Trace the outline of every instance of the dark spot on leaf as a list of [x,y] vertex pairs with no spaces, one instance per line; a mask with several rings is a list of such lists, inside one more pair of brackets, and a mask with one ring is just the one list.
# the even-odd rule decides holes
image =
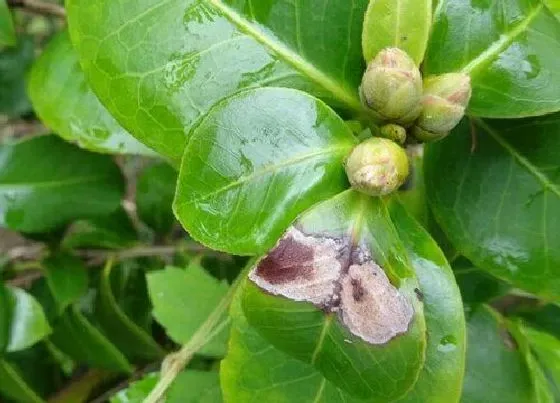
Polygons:
[[401,35],[401,39],[403,42],[408,40],[408,36],[407,35],[403,35],[402,37]]
[[418,299],[418,300],[422,302],[424,299],[424,294],[417,288],[415,288],[414,291]]
[[361,281],[357,279],[352,279],[351,281],[352,289],[352,293],[353,299],[357,302],[359,302],[363,300],[365,295],[366,295],[366,291],[363,287]]
[[279,243],[258,265],[256,271],[257,275],[272,284],[281,284],[291,282],[295,280],[299,277],[308,278],[312,276],[313,270],[313,261],[314,255],[312,247],[299,243],[291,236],[282,239]]

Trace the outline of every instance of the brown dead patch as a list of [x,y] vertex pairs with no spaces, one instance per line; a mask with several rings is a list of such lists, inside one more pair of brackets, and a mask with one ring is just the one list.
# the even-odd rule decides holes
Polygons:
[[[397,335],[407,331],[414,312],[411,304],[390,282],[382,268],[375,263],[368,248],[364,244],[352,246],[349,238],[336,238],[306,234],[292,226],[268,255],[259,262],[249,275],[250,279],[267,292],[299,301],[311,302],[326,313],[338,312],[341,321],[353,334],[372,344],[384,344]],[[420,300],[421,296],[420,290],[415,290]]]

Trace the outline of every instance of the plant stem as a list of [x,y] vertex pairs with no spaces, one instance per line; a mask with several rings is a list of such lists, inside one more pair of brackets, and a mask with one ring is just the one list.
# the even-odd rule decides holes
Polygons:
[[45,15],[51,15],[59,17],[64,18],[66,17],[66,13],[65,8],[56,4],[43,1],[39,0],[8,0],[7,4],[13,8],[21,8],[25,10],[36,14]]
[[229,322],[229,318],[220,322],[221,318],[226,314],[230,304],[251,265],[249,264],[240,274],[227,293],[207,319],[184,346],[176,353],[172,353],[167,357],[162,366],[161,375],[160,379],[149,395],[144,401],[144,403],[159,403],[175,379],[183,370],[193,357],[201,348],[215,337]]

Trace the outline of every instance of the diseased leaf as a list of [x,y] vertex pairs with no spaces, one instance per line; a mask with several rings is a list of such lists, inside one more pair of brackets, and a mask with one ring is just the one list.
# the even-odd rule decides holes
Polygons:
[[43,403],[44,401],[25,381],[15,368],[9,363],[1,359],[0,360],[0,394],[6,396],[16,402],[25,403]]
[[0,114],[4,114],[12,117],[18,117],[31,111],[31,105],[26,94],[25,83],[25,75],[34,58],[34,45],[31,38],[25,37],[20,39],[17,47],[0,50]]
[[469,74],[472,79],[473,93],[468,112],[476,116],[500,118],[513,118],[543,115],[560,110],[560,73],[557,56],[560,52],[560,23],[540,0],[467,1],[462,0],[441,0],[435,14],[433,30],[423,70],[429,75],[460,71]]
[[71,357],[78,362],[86,364],[94,368],[99,368],[121,373],[130,373],[133,369],[123,354],[96,328],[78,311],[76,307],[70,307],[57,321],[54,325],[51,340],[60,350]]
[[16,45],[17,40],[15,30],[10,11],[7,5],[6,0],[0,0],[0,46],[6,45],[8,46],[12,46]]
[[432,22],[432,0],[370,0],[365,16],[362,37],[362,44],[365,61],[369,62],[383,49],[387,47],[397,47],[409,54],[418,66],[422,62],[428,41]]
[[0,145],[0,226],[24,232],[45,232],[56,228],[78,218],[110,214],[118,208],[124,191],[123,178],[118,167],[109,157],[83,151],[53,136],[41,136],[11,144]]
[[122,128],[102,105],[87,84],[79,63],[77,55],[71,44],[67,31],[62,31],[51,40],[40,57],[34,64],[30,72],[28,90],[35,110],[47,126],[67,141],[75,142],[81,147],[97,152],[127,154],[140,154],[152,156],[156,153],[147,148]]
[[31,295],[20,289],[8,287],[8,305],[11,309],[10,335],[6,350],[9,353],[26,349],[43,339],[51,333],[51,329],[43,311],[40,305]]
[[163,163],[159,163],[148,167],[139,175],[136,190],[136,203],[139,218],[158,233],[165,234],[169,233],[176,221],[172,209],[173,200],[177,183],[177,173],[170,165]]
[[[219,282],[204,271],[200,266],[193,264],[184,270],[179,268],[169,267],[162,271],[155,271],[147,275],[149,292],[154,308],[153,314],[157,321],[166,329],[167,333],[176,343],[183,344],[188,342],[196,331],[204,322],[226,294],[228,289],[227,284]],[[224,330],[201,349],[199,354],[222,357],[225,353],[228,331]]]
[[315,203],[337,194],[349,186],[342,162],[356,142],[350,130],[338,116],[322,102],[300,91],[273,88],[246,91],[224,101],[214,108],[195,130],[187,148],[181,169],[174,206],[176,215],[192,237],[212,248],[235,254],[261,254],[272,246],[298,214]]
[[[101,275],[95,314],[100,326],[109,339],[119,348],[119,350],[132,359],[139,359],[148,361],[160,358],[164,355],[163,349],[156,343],[148,332],[139,326],[130,318],[126,314],[119,305],[113,293],[111,282],[111,278],[113,271],[113,264],[107,264],[104,269]],[[140,293],[136,298],[145,299],[149,299],[145,287],[139,287],[138,289],[128,288],[127,290],[129,294]]]
[[271,251],[259,261],[248,277],[252,280],[244,289],[243,308],[249,322],[266,339],[276,347],[317,368],[329,381],[354,396],[372,401],[388,401],[402,397],[413,386],[424,363],[426,342],[426,331],[422,304],[417,293],[418,283],[385,205],[384,201],[351,191],[347,191],[310,209],[294,223]]
[[531,376],[523,354],[519,349],[506,327],[498,313],[486,306],[481,306],[471,314],[468,320],[468,332],[467,363],[461,403],[468,403],[507,402],[511,403],[522,402],[534,402],[535,396]]
[[266,86],[295,88],[309,92],[357,113],[366,113],[360,102],[357,91],[363,70],[361,46],[361,28],[368,0],[341,1],[311,0],[289,2],[282,0],[128,0],[118,3],[111,0],[71,0],[67,5],[71,37],[77,49],[88,80],[100,98],[122,125],[143,142],[178,164],[190,131],[211,108],[222,100],[244,89]]
[[[557,151],[560,147],[560,114],[517,121],[474,121],[472,127],[466,119],[447,139],[429,146],[425,161],[425,175],[429,200],[436,219],[460,254],[468,258],[475,266],[489,271],[492,275],[504,279],[518,287],[552,299],[560,297],[560,222],[560,176],[556,174],[560,168]],[[473,131],[476,137],[476,146],[472,152],[472,135]]]
[[391,215],[399,236],[407,250],[410,261],[419,281],[419,291],[422,298],[426,323],[427,341],[426,360],[417,381],[410,392],[400,402],[432,403],[446,403],[459,401],[461,395],[465,363],[466,337],[465,320],[463,314],[461,296],[450,267],[438,245],[423,228],[410,216],[402,205],[394,204],[390,208]]

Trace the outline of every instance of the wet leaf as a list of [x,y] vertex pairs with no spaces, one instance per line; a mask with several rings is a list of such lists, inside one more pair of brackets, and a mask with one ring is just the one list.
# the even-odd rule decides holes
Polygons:
[[212,248],[235,254],[258,254],[270,248],[299,213],[317,202],[341,192],[349,186],[342,162],[356,142],[350,130],[338,116],[322,102],[299,91],[277,88],[250,90],[229,98],[215,107],[196,129],[186,150],[179,178],[174,207],[176,215],[192,237]]
[[156,154],[139,142],[120,126],[99,101],[86,82],[75,51],[72,46],[67,31],[62,31],[51,40],[40,57],[34,64],[29,77],[29,94],[36,112],[47,126],[67,141],[74,142],[83,148],[98,152],[125,154],[139,154],[152,156]]
[[432,0],[371,0],[365,15],[362,37],[362,46],[365,59],[369,62],[383,49],[387,47],[397,47],[407,52],[418,65],[422,62],[428,41],[432,22]]
[[118,208],[124,191],[123,179],[119,169],[110,157],[86,152],[53,136],[42,136],[0,146],[0,226],[24,232],[45,232],[56,228],[74,219],[110,214]]
[[556,55],[560,53],[560,23],[544,5],[541,0],[466,1],[462,0],[441,0],[435,14],[433,30],[423,70],[428,75],[460,71],[468,74],[472,77],[473,94],[469,107],[469,113],[476,116],[500,118],[513,118],[543,115],[560,110],[560,72]]
[[248,277],[252,280],[244,289],[243,308],[249,322],[262,336],[279,349],[315,367],[332,383],[357,397],[377,401],[393,400],[403,396],[413,386],[424,363],[426,343],[425,324],[422,304],[415,290],[419,285],[383,200],[348,191],[312,208],[295,222],[272,250],[255,267]]
[[363,70],[361,46],[361,30],[367,0],[329,2],[325,0],[312,0],[292,2],[277,0],[250,1],[218,0],[127,0],[118,4],[111,0],[71,0],[67,5],[71,35],[90,83],[100,98],[122,125],[138,138],[178,165],[189,133],[210,110],[222,100],[244,89],[265,86],[294,88],[310,92],[356,113],[364,113],[357,91]]
[[[560,125],[559,114],[544,117],[513,121],[475,121],[472,127],[467,119],[446,139],[428,147],[425,162],[425,175],[429,201],[437,221],[460,254],[465,256],[476,266],[521,288],[545,297],[556,298],[560,297],[560,232],[556,230],[560,225],[560,176],[556,174],[560,168],[557,152],[560,146]],[[476,144],[473,151],[472,133],[476,136]]]

